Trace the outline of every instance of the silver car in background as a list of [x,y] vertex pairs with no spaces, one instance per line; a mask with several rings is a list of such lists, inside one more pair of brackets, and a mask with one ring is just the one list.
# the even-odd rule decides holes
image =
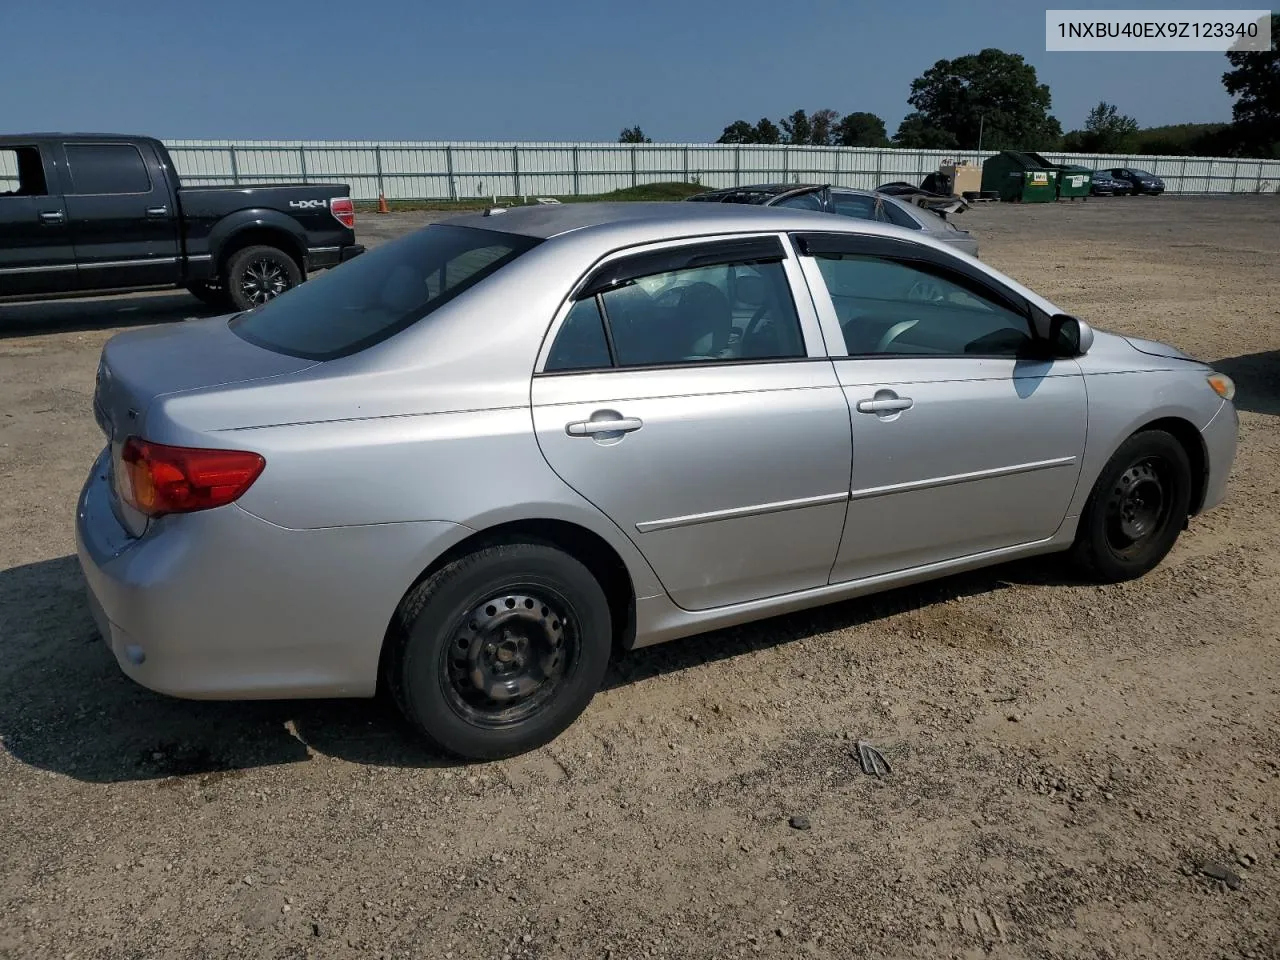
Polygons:
[[[819,184],[762,184],[711,191],[687,197],[686,201],[760,205],[795,210],[807,210],[895,225],[911,231],[918,231],[974,257],[978,256],[978,242],[970,231],[959,228],[948,218],[933,210],[883,192]],[[964,208],[968,205],[960,198],[937,198],[945,205]]]
[[1166,345],[1096,332],[1013,280],[918,231],[812,212],[684,202],[546,206],[458,217],[395,240],[248,313],[120,333],[104,346],[93,408],[107,440],[77,503],[77,547],[100,630],[125,673],[155,690],[190,698],[371,696],[385,686],[417,728],[444,750],[472,759],[511,755],[554,739],[592,700],[613,649],[639,647],[1033,554],[1066,551],[1087,576],[1110,582],[1141,576],[1162,560],[1190,516],[1221,501],[1238,437],[1231,381]]

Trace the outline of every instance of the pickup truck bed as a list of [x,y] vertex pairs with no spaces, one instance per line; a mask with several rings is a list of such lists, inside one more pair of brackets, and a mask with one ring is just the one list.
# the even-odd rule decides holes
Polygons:
[[363,251],[354,234],[354,210],[346,184],[283,184],[183,187],[163,143],[147,136],[36,134],[0,137],[0,298],[91,295],[138,288],[184,287],[208,302],[234,310],[249,309],[303,281],[308,272],[335,266]]

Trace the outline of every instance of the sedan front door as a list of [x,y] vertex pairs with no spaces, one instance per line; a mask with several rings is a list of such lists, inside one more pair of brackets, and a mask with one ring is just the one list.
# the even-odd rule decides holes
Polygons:
[[842,346],[848,355],[833,362],[852,411],[853,470],[846,526],[832,582],[865,578],[998,551],[1050,539],[1062,524],[1079,477],[1087,423],[1087,402],[1082,374],[1075,359],[1055,359],[1044,349],[1026,301],[984,272],[932,248],[898,239],[830,235],[796,239],[809,256],[801,257],[833,353]]
[[534,425],[543,454],[560,477],[615,522],[648,560],[674,602],[688,609],[709,609],[827,584],[845,517],[850,463],[849,411],[830,360],[824,357],[817,322],[807,296],[798,305],[791,290],[805,285],[796,263],[777,236],[667,245],[624,254],[605,263],[557,317],[532,387]]

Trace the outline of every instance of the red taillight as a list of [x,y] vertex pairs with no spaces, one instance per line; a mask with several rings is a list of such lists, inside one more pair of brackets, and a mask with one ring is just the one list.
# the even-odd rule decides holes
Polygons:
[[353,201],[349,198],[331,198],[329,204],[331,214],[346,227],[354,229],[355,221],[355,213]]
[[265,459],[257,453],[229,450],[187,448],[154,443],[131,436],[123,445],[117,470],[117,482],[122,499],[133,508],[151,517],[208,509],[229,504],[241,496],[259,476],[265,466]]

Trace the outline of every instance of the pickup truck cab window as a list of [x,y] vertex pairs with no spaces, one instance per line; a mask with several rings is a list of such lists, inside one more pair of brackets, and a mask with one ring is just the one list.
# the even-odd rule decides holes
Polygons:
[[71,195],[112,195],[149,193],[152,188],[150,176],[140,151],[132,144],[77,143],[65,145],[71,181]]
[[49,193],[42,159],[38,148],[34,146],[19,146],[0,148],[0,196],[45,196]]

